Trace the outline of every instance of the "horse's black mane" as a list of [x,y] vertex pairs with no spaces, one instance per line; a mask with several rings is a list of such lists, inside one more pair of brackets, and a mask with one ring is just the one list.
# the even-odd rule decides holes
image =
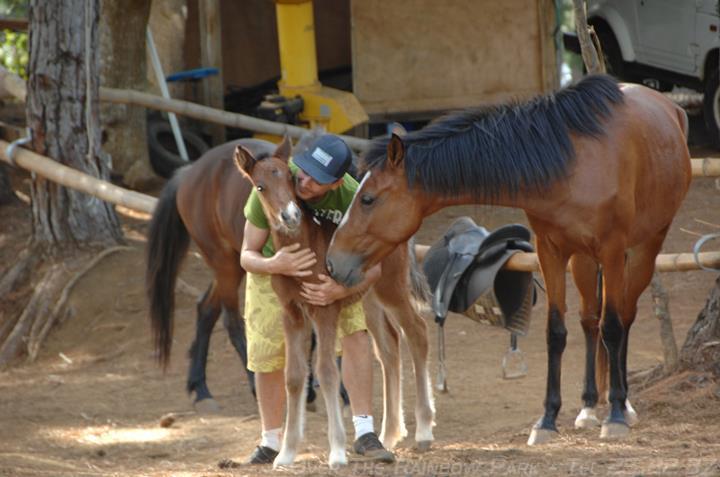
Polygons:
[[[623,102],[623,95],[614,79],[606,75],[588,76],[579,83],[552,94],[535,98],[529,101],[464,110],[438,119],[419,131],[409,133],[402,138],[405,151],[404,163],[410,188],[417,183],[426,191],[451,196],[469,192],[480,198],[491,200],[504,193],[514,196],[522,187],[541,191],[554,181],[566,177],[568,164],[574,159],[575,155],[569,132],[597,137],[604,133],[602,121],[611,114],[611,106]],[[364,157],[363,172],[376,167],[384,167],[387,161],[388,136],[374,139]]]

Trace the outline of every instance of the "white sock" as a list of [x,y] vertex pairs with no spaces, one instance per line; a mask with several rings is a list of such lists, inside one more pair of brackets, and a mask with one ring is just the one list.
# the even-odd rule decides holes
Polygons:
[[361,436],[365,434],[370,432],[374,432],[374,424],[372,415],[354,415],[352,419],[355,431],[355,439],[357,439]]
[[260,445],[263,446],[268,447],[278,452],[280,448],[280,436],[283,428],[275,428],[277,429],[263,430],[262,432],[262,436]]

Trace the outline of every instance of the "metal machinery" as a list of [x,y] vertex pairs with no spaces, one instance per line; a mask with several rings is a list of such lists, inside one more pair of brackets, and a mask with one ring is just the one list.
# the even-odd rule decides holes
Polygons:
[[319,126],[332,133],[342,133],[369,121],[368,116],[356,97],[351,93],[324,86],[318,80],[314,21],[312,0],[275,0],[281,73],[281,79],[278,84],[279,95],[267,97],[260,107],[258,113],[266,119],[305,123],[311,128]]

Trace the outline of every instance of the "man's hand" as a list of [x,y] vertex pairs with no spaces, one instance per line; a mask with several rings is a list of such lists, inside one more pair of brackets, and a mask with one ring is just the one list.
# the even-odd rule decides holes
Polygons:
[[312,270],[309,269],[317,262],[316,254],[308,248],[300,249],[300,243],[295,243],[279,249],[272,258],[272,273],[296,277],[302,277],[312,275]]
[[317,306],[326,306],[348,295],[348,289],[338,283],[328,276],[320,273],[318,276],[320,283],[315,283],[303,282],[300,294],[309,304]]

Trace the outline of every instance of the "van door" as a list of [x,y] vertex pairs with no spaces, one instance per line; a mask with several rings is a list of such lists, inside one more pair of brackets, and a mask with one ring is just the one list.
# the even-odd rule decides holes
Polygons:
[[695,57],[697,50],[695,41],[696,11],[696,0],[629,0],[637,3],[638,35],[637,62],[685,74],[694,74],[696,67]]

